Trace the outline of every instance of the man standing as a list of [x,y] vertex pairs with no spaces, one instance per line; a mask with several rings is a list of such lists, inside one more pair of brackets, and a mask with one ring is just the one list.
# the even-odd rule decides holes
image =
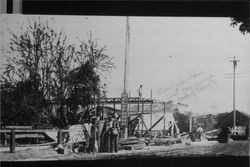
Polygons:
[[137,89],[138,95],[139,96],[137,97],[142,98],[142,86],[141,84],[138,90]]
[[113,118],[112,119],[111,137],[111,147],[110,151],[112,152],[116,151],[114,152],[118,152],[118,150],[119,136],[120,128],[118,120],[118,115],[116,114],[115,113]]
[[96,146],[97,142],[98,131],[97,126],[97,120],[96,122],[97,118],[96,117],[92,117],[91,122],[92,123],[90,131],[90,136],[89,147],[89,151],[95,153],[93,152],[97,152],[98,151]]
[[105,118],[104,120],[104,124],[102,130],[100,138],[100,151],[103,152],[108,152],[109,150],[109,146],[110,140],[109,142],[110,138],[109,140],[110,135],[108,134],[109,132],[109,124],[110,120],[109,122],[108,118]]
[[104,98],[107,98],[107,87],[105,82],[102,88],[104,89],[102,89],[102,93]]
[[171,121],[169,121],[168,128],[168,132],[169,136],[173,136],[173,125]]
[[198,136],[198,138],[201,142],[201,138],[203,133],[203,129],[199,123],[197,130]]
[[106,152],[110,152],[111,148],[111,134],[112,120],[111,116],[108,116],[106,121],[105,122],[104,127],[104,131],[103,135],[104,143],[103,141],[104,146],[101,147],[103,147],[103,151]]

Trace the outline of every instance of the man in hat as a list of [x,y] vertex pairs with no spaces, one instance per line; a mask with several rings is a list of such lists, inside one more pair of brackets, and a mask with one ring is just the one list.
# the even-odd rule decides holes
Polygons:
[[137,90],[138,94],[138,97],[141,98],[142,98],[142,87],[144,86],[140,85],[139,89]]
[[107,94],[108,90],[107,92],[107,86],[105,82],[102,88],[102,93],[104,98],[107,98]]
[[171,121],[169,121],[168,126],[168,132],[169,136],[173,136],[173,125]]
[[110,152],[110,142],[111,134],[112,120],[111,115],[108,115],[105,119],[105,123],[104,123],[102,136],[102,140],[101,144],[102,143],[101,147],[103,152]]
[[105,140],[104,143],[106,144],[106,148],[105,151],[110,152],[111,148],[110,149],[111,144],[110,146],[111,142],[111,133],[112,125],[113,121],[112,123],[112,119],[111,115],[108,115],[107,119],[106,119],[105,123],[104,127],[105,125],[105,132],[106,130],[104,140]]
[[98,133],[97,124],[97,119],[94,115],[91,119],[91,124],[90,135],[89,150],[89,151],[94,153],[94,152],[98,151],[96,145]]
[[119,136],[120,128],[118,120],[118,116],[119,117],[117,113],[116,112],[112,118],[112,122],[111,133],[111,140],[110,138],[111,146],[111,150],[109,151],[113,152],[116,151],[114,152],[118,152],[118,148]]
[[201,142],[201,138],[203,133],[203,127],[202,129],[201,124],[198,124],[197,132],[198,134],[198,138]]

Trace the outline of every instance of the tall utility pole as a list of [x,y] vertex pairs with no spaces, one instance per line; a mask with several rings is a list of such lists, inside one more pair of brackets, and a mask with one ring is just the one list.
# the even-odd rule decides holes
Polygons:
[[235,71],[237,64],[238,61],[241,61],[239,60],[236,60],[236,58],[234,55],[233,60],[230,60],[230,62],[233,62],[233,128],[235,131],[236,121],[236,117],[235,102]]
[[128,87],[128,65],[129,51],[130,35],[130,31],[129,18],[127,15],[126,20],[126,35],[125,52],[124,69],[124,88],[123,92],[121,96],[122,96],[121,101],[121,108],[122,114],[121,121],[123,129],[122,132],[122,138],[125,138],[125,140],[128,136],[128,102],[128,91],[127,93]]
[[129,18],[127,15],[126,20],[126,36],[125,51],[125,59],[124,63],[125,61],[124,68],[124,91],[122,92],[127,93],[128,85],[128,65],[129,51],[130,35],[130,27],[129,22]]

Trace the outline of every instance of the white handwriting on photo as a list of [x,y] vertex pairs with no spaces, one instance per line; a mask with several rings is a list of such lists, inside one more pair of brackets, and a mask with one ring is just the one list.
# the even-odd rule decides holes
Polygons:
[[177,82],[173,82],[168,86],[164,88],[157,89],[156,92],[157,94],[162,95],[167,99],[172,100],[170,99],[175,99],[179,101],[182,101],[188,98],[193,97],[197,97],[198,95],[199,94],[206,90],[218,85],[215,79],[216,76],[210,72],[200,72],[198,73],[189,73],[189,75],[183,79],[179,79]]

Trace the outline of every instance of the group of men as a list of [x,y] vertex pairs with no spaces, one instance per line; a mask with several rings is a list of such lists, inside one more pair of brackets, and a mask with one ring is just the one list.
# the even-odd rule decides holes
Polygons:
[[[113,115],[108,115],[108,117],[106,118],[102,129],[97,129],[99,128],[97,118],[95,117],[92,118],[90,132],[89,148],[89,152],[118,152],[118,148],[119,138],[120,128],[118,120],[119,116],[116,114],[111,114]],[[101,131],[100,136],[99,135],[99,130]]]
[[[116,114],[107,115],[109,116],[106,118],[102,129],[99,129],[97,117],[92,117],[91,120],[90,136],[89,143],[89,152],[118,152],[118,148],[119,138],[120,128],[118,120],[119,118],[118,114],[114,113]],[[105,82],[104,85],[100,87],[102,97],[107,98],[107,86]],[[138,95],[141,99],[142,95],[142,86],[141,84],[138,90]],[[101,130],[101,135],[100,133]]]

